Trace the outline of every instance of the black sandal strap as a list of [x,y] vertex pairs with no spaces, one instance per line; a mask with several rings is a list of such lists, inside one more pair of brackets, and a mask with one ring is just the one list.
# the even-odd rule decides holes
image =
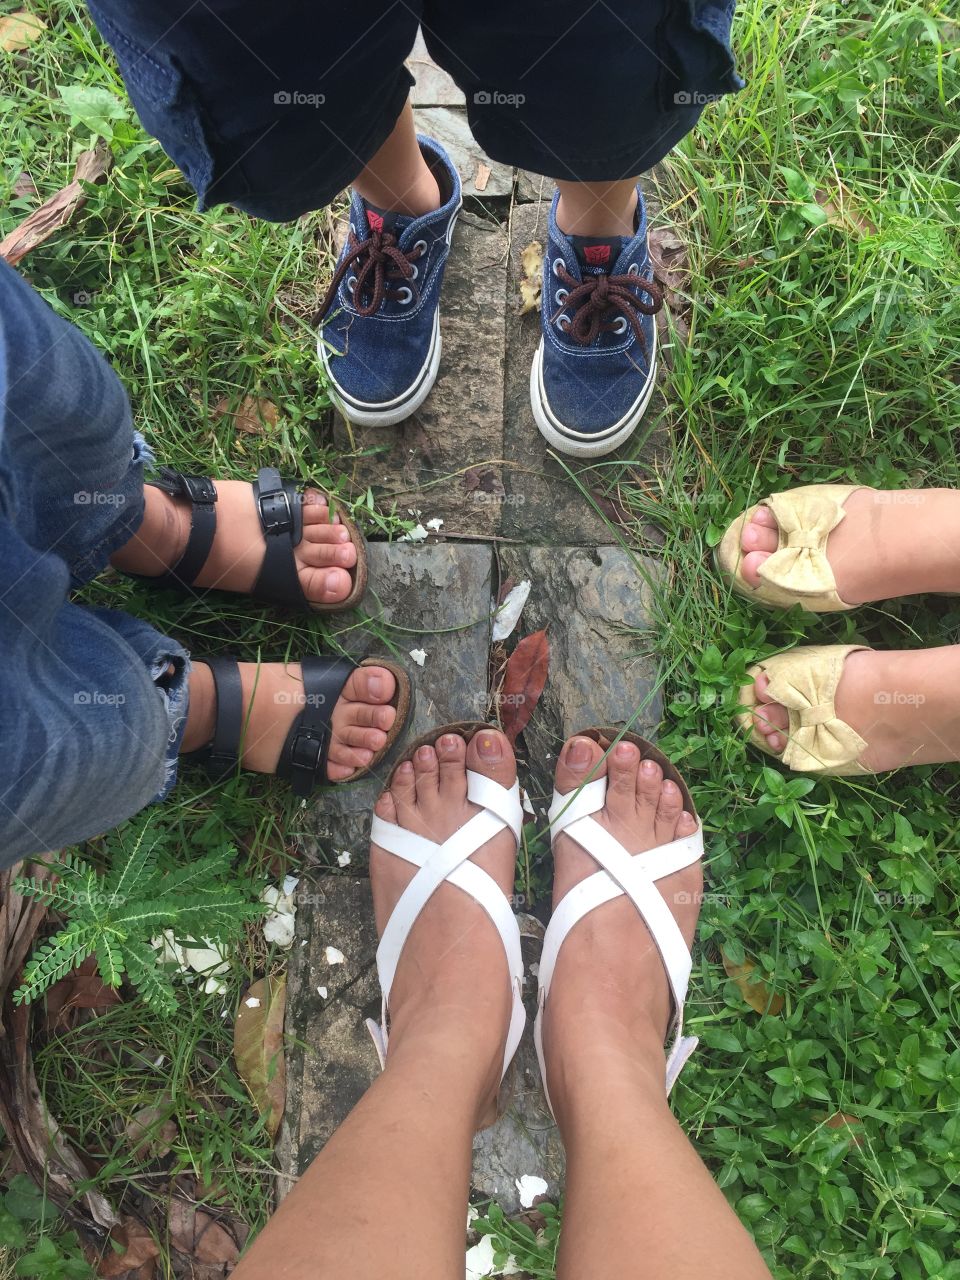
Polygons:
[[149,579],[155,586],[187,589],[191,587],[205,564],[214,541],[217,524],[216,506],[217,493],[211,478],[185,474],[164,466],[150,483],[172,496],[188,500],[191,505],[191,526],[188,541],[182,556],[166,573]]
[[224,781],[235,773],[239,764],[241,740],[244,726],[242,684],[237,660],[231,658],[214,657],[205,659],[213,676],[216,695],[216,717],[213,737],[208,745],[189,755],[204,767],[209,777],[215,781]]
[[358,664],[348,657],[317,656],[300,659],[306,707],[295,720],[285,740],[276,771],[278,777],[288,780],[294,793],[302,797],[308,797],[316,786],[327,784],[326,769],[332,733],[333,713],[346,682]]
[[303,535],[303,498],[295,482],[283,480],[276,468],[265,467],[260,469],[253,490],[265,542],[265,554],[252,594],[258,599],[271,603],[300,608],[310,607],[301,586],[294,551]]

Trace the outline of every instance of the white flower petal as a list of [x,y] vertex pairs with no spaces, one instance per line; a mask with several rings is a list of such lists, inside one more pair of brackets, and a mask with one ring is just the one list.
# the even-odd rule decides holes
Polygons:
[[493,619],[492,638],[493,642],[505,640],[511,635],[516,626],[530,593],[531,580],[523,580],[511,589],[500,606],[493,607]]
[[352,856],[348,850],[343,850],[338,854],[337,859],[338,865],[342,868],[350,865]]
[[322,999],[326,999],[328,994],[328,988],[325,986],[318,986],[317,990]]
[[332,966],[345,963],[346,958],[343,952],[332,946],[325,947],[325,954],[327,963]]
[[434,518],[426,521],[426,528],[434,532],[439,533],[440,529],[444,523],[443,518]]
[[249,1008],[259,1008],[261,1005],[261,1001],[255,997],[247,997],[244,1002],[245,1006]]
[[533,1175],[523,1175],[515,1181],[521,1205],[525,1208],[530,1208],[537,1197],[545,1194],[548,1189],[548,1184],[543,1178]]
[[414,649],[409,652],[410,658],[422,668],[424,665],[427,654],[425,650],[421,649]]
[[422,524],[418,523],[413,529],[401,535],[397,540],[400,542],[407,542],[416,543],[424,541],[428,536],[428,531]]

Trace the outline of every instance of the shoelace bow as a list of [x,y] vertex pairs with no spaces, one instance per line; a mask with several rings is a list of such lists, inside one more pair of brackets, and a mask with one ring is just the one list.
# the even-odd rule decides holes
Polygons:
[[[371,316],[379,309],[385,297],[395,298],[400,290],[388,288],[389,281],[400,278],[410,282],[414,274],[413,263],[423,254],[423,249],[418,247],[406,254],[399,249],[396,235],[391,232],[371,231],[369,238],[360,241],[351,229],[348,241],[348,250],[336,269],[317,315],[322,317],[335,297],[341,282],[349,269],[357,263],[351,300],[359,316]],[[415,297],[420,296],[416,286],[407,285]]]
[[[583,346],[591,345],[601,331],[612,331],[616,326],[616,321],[604,322],[604,317],[612,311],[619,311],[631,326],[644,352],[647,344],[641,327],[639,315],[653,315],[663,307],[663,292],[656,283],[638,274],[606,274],[592,275],[579,282],[569,273],[561,262],[556,273],[568,289],[567,296],[550,319],[554,321],[565,310],[570,309],[574,317],[560,327]],[[648,302],[637,296],[638,288],[652,299]]]

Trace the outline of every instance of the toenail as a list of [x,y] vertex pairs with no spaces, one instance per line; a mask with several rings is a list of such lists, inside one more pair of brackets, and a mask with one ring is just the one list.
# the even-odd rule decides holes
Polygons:
[[420,760],[425,763],[429,763],[431,759],[432,753],[430,746],[423,746],[418,749],[417,755]]
[[663,785],[663,791],[666,796],[672,797],[679,792],[676,784],[669,780],[666,780]]
[[443,735],[439,742],[439,746],[445,751],[455,751],[458,741],[456,735]]
[[367,677],[367,691],[369,696],[373,698],[379,698],[383,691],[383,684],[382,677],[377,674],[372,674]]
[[654,761],[650,760],[644,760],[641,765],[641,772],[646,775],[649,776],[653,775],[656,771],[656,765]]
[[346,542],[349,538],[349,531],[341,526],[337,532],[337,537],[340,542]]
[[565,765],[577,771],[582,771],[591,761],[591,747],[589,742],[583,739],[575,739],[568,746],[566,750]]
[[413,771],[413,764],[409,761],[403,761],[398,767],[397,771],[399,775],[410,775]]
[[629,757],[632,753],[632,748],[630,744],[625,742],[622,742],[617,745],[615,753],[618,758],[625,759]]
[[498,736],[492,735],[481,735],[478,741],[478,752],[481,757],[489,761],[495,761],[501,759],[502,755],[502,750],[500,741]]
[[338,556],[338,560],[340,564],[347,566],[351,558],[349,547],[340,549]]

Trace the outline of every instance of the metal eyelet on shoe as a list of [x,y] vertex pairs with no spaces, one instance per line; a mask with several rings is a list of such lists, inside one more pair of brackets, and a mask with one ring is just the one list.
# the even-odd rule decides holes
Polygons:
[[640,274],[640,270],[639,265],[635,263],[631,263],[628,268],[627,273],[632,276],[637,276]]
[[400,305],[407,305],[412,301],[413,293],[411,289],[406,286],[402,286],[398,293],[397,300]]
[[417,279],[419,274],[418,268],[415,264],[411,264],[411,274],[410,279]]
[[428,250],[428,246],[426,241],[421,239],[416,242],[413,247],[414,250],[420,250],[421,254],[425,254]]
[[555,292],[555,302],[559,305],[563,305],[569,295],[569,290],[561,288]]
[[346,283],[347,290],[351,293],[353,293],[356,287],[357,281],[356,276],[347,276]]
[[564,266],[562,259],[558,257],[553,260],[552,269],[554,275],[559,277],[560,271]]
[[570,320],[564,313],[556,319],[556,326],[563,332],[569,331],[570,327]]
[[612,331],[614,334],[621,335],[627,331],[628,327],[628,321],[622,316],[615,321]]

